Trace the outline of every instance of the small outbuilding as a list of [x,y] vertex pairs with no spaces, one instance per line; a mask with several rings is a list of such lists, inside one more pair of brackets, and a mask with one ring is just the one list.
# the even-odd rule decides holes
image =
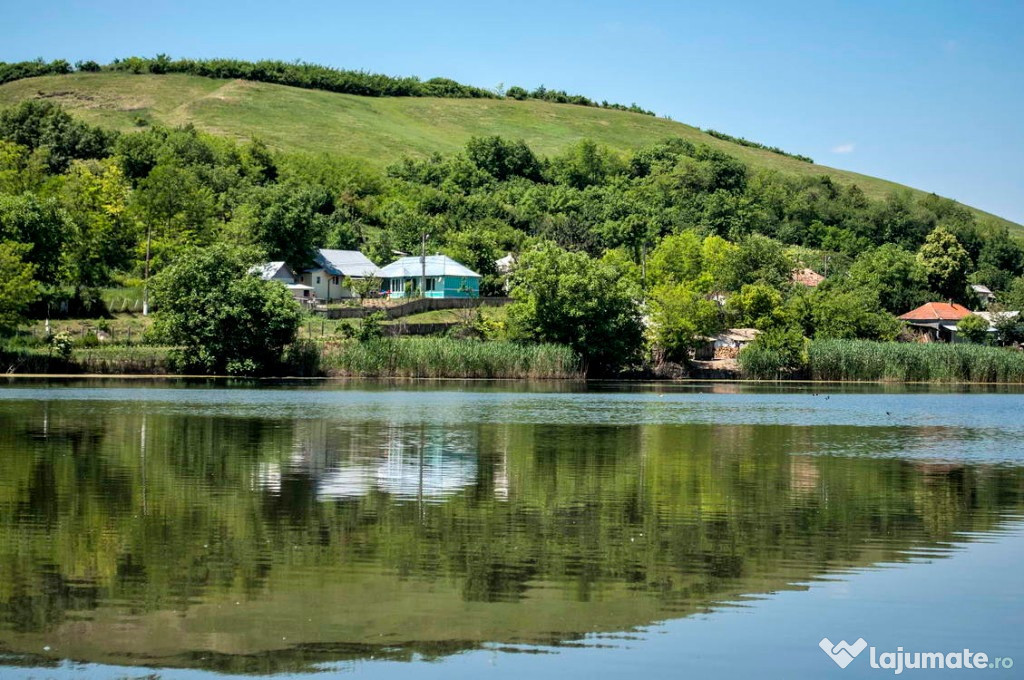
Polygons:
[[313,289],[309,286],[298,282],[298,278],[287,264],[282,261],[275,261],[253,266],[249,271],[249,274],[258,276],[264,280],[280,282],[287,287],[295,299],[304,303],[310,303],[314,301]]
[[732,359],[737,357],[741,349],[753,342],[761,332],[755,328],[733,328],[713,336],[705,338],[705,342],[696,349],[695,358],[699,360],[709,360]]
[[438,254],[430,256],[410,256],[401,258],[380,269],[376,275],[382,280],[382,293],[390,298],[400,298],[419,295],[430,298],[478,298],[481,275],[447,256]]

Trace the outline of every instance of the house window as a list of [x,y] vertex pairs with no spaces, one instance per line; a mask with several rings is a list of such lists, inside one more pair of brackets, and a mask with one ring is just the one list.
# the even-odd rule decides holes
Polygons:
[[434,291],[436,284],[436,279],[432,278],[428,278],[426,281],[426,291]]
[[332,282],[334,285],[338,285],[339,281],[337,276],[333,277],[332,278]]
[[316,284],[320,285],[319,284],[321,283],[321,278],[322,277],[318,276],[316,278]]

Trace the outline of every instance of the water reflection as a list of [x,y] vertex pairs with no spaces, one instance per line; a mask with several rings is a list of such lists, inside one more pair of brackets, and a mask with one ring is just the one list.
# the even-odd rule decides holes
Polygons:
[[[107,663],[168,665],[257,672],[305,669],[329,659],[442,655],[488,642],[565,644],[588,633],[623,631],[877,564],[945,554],[954,545],[1021,515],[1024,485],[1020,443],[998,439],[999,457],[955,456],[958,445],[982,452],[993,445],[992,419],[976,429],[957,423],[940,426],[762,423],[773,399],[762,394],[758,423],[712,422],[704,405],[696,422],[627,424],[553,414],[539,422],[502,423],[467,416],[457,423],[381,417],[381,410],[281,416],[302,411],[301,396],[263,416],[229,404],[192,413],[140,400],[0,400],[0,651],[37,665],[65,657]],[[444,392],[434,394],[436,409],[456,409]],[[637,406],[621,395],[603,410]],[[780,411],[791,415],[797,407],[780,396]]]
[[[296,444],[286,468],[296,472],[301,471],[316,480],[316,494],[322,500],[341,500],[365,496],[375,491],[386,494],[397,500],[440,501],[474,484],[477,476],[477,443],[472,432],[443,431],[438,428],[381,428],[373,437],[364,431],[355,431],[334,425],[329,421],[306,421],[296,428]],[[265,488],[280,490],[281,466],[275,466],[261,482]]]

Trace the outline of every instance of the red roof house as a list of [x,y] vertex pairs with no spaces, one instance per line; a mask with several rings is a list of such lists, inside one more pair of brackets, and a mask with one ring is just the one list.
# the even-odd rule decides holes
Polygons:
[[958,322],[973,312],[963,306],[955,303],[930,302],[898,317],[909,325],[925,331],[930,339],[935,340],[954,341]]
[[902,320],[910,322],[936,322],[940,321],[955,322],[971,314],[970,310],[963,306],[955,303],[930,302],[898,317]]

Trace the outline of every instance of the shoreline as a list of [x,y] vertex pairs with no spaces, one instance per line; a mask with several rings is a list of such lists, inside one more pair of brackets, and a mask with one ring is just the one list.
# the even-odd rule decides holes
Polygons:
[[271,376],[255,377],[223,375],[186,374],[90,373],[8,373],[3,376],[10,381],[19,379],[68,380],[76,379],[117,381],[150,380],[158,381],[193,380],[259,382],[340,382],[363,381],[386,382],[424,382],[531,383],[552,384],[559,383],[652,385],[723,384],[771,385],[817,385],[942,386],[946,387],[967,386],[989,386],[1018,387],[1024,390],[1023,382],[854,380],[773,379],[727,378],[642,379],[630,378],[494,378],[387,376]]

